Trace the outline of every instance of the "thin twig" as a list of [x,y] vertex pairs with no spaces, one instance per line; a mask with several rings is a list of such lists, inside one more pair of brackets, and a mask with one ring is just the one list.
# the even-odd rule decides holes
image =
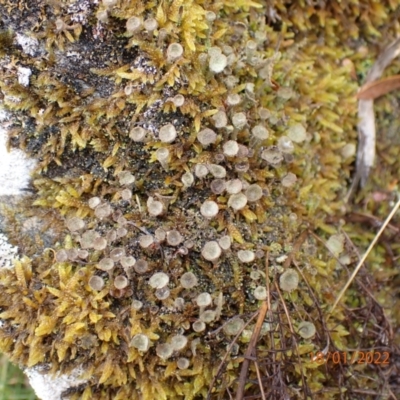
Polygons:
[[286,270],[290,265],[294,256],[294,255],[299,253],[301,247],[305,241],[309,232],[306,228],[299,236],[296,240],[293,246],[292,250],[287,258],[284,263],[283,266]]
[[244,360],[242,364],[237,393],[236,396],[236,400],[243,400],[244,388],[246,381],[249,366],[251,358],[263,324],[268,307],[267,301],[263,301],[263,302],[258,312],[258,316],[256,324],[254,329],[248,346],[244,355]]
[[270,292],[269,281],[269,250],[267,250],[266,255],[265,270],[266,276],[266,280],[267,298],[267,306],[270,313],[272,309],[271,306]]
[[[252,358],[256,345],[267,311],[271,312],[271,307],[269,285],[269,272],[268,268],[269,252],[267,251],[265,260],[266,275],[266,279],[267,299],[263,301],[263,302],[259,310],[258,318],[251,338],[247,349],[244,355],[245,359],[242,365],[236,397],[236,400],[241,400],[243,397],[245,384],[249,366],[250,360]],[[262,384],[261,378],[259,375],[259,371],[257,361],[255,361],[256,372],[258,378],[263,400],[265,400],[265,395]]]
[[[237,318],[237,315],[234,316],[226,320],[223,324],[213,331],[209,332],[208,332],[207,336],[210,337],[215,336],[231,321]],[[246,316],[249,314],[245,314],[241,316]]]
[[397,400],[397,398],[393,392],[389,389],[388,390],[388,391],[390,395],[390,397],[394,398],[393,399],[393,400]]
[[307,393],[307,388],[303,370],[301,367],[301,360],[299,354],[298,346],[294,331],[293,326],[291,322],[289,313],[284,299],[277,284],[275,284],[275,287],[277,291],[283,307],[285,312],[286,317],[288,322],[289,328],[293,336],[297,355],[300,366],[301,377],[304,391],[303,393],[304,395],[304,399],[307,399],[309,395],[310,397],[312,393]]
[[[314,233],[310,230],[310,234],[315,237],[315,239],[324,245],[335,260],[340,264],[342,268],[344,268],[350,276],[350,272],[346,264],[342,263],[338,257],[330,250],[325,242]],[[380,303],[376,300],[372,294],[367,288],[361,280],[357,280],[358,285],[366,292],[379,307],[381,307]],[[345,231],[341,230],[341,231],[352,246],[359,260],[361,259],[361,257],[355,245],[353,244]]]
[[[389,339],[392,340],[394,334],[393,331],[392,325],[389,320],[383,307],[373,295],[365,286],[362,282],[357,281],[357,282],[367,294],[368,294],[375,304],[377,306],[381,309],[382,315],[386,323],[389,335]],[[341,231],[357,256],[358,260],[360,260],[361,256],[356,246],[346,232],[342,229],[341,230]]]
[[326,335],[326,340],[327,344],[326,344],[325,348],[329,348],[331,340],[330,335],[330,333],[328,327],[326,326],[326,322],[323,316],[323,314],[318,302],[318,300],[307,279],[303,272],[299,267],[296,260],[294,258],[293,262],[298,272],[301,276],[303,280],[308,288],[309,292],[313,299],[317,310],[318,315],[324,330],[324,334]]
[[[271,305],[271,296],[269,280],[269,250],[267,250],[266,257],[265,269],[266,277],[267,300],[268,310],[268,318],[267,316],[268,321],[271,325],[272,327],[273,319],[274,321]],[[272,374],[273,376],[277,376],[277,369],[276,354],[275,347],[274,334],[273,329],[270,329],[269,334],[270,334],[270,338],[272,355],[272,368],[273,372]]]
[[266,400],[265,393],[263,387],[262,380],[258,364],[258,362],[256,361],[254,362],[256,371],[257,377],[258,380],[261,393],[262,400]]
[[210,384],[209,390],[207,394],[207,400],[210,400],[211,392],[217,379],[218,379],[220,374],[222,371],[223,366],[230,353],[232,348],[243,331],[255,318],[258,315],[259,311],[258,309],[252,316],[244,325],[241,329],[233,339],[228,348],[224,357],[221,361],[217,370],[217,372],[214,377],[211,383]]
[[[378,396],[378,399],[381,395],[382,397],[382,393],[377,392],[372,390],[364,389],[351,389],[351,392],[363,394],[367,395]],[[394,396],[394,400],[397,400],[396,396],[395,398]]]
[[390,221],[399,208],[400,206],[400,199],[399,199],[388,216],[380,229],[376,235],[365,253],[359,262],[357,266],[344,287],[339,294],[334,303],[331,309],[329,314],[333,314],[332,313],[357,274],[374,246]]
[[[346,221],[355,222],[366,222],[370,223],[373,227],[376,227],[381,226],[382,222],[379,218],[372,215],[365,214],[358,212],[351,212],[347,214],[346,215]],[[397,226],[390,224],[388,224],[388,229],[392,230],[396,234],[400,232],[400,230]]]

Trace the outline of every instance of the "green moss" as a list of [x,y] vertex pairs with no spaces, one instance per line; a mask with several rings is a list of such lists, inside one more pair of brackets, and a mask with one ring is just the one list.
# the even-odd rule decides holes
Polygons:
[[[349,290],[345,306],[339,306],[328,321],[327,314],[347,275],[322,242],[339,231],[351,161],[342,158],[340,150],[355,139],[357,82],[351,78],[351,60],[357,64],[359,41],[374,41],[379,34],[376,28],[387,24],[391,2],[362,8],[334,1],[324,7],[278,2],[275,9],[254,1],[119,1],[112,8],[85,2],[81,9],[73,2],[33,7],[30,21],[24,21],[24,12],[12,7],[11,11],[22,25],[11,29],[30,31],[40,45],[33,57],[17,54],[33,72],[29,87],[19,85],[17,72],[1,63],[0,87],[5,98],[3,106],[14,113],[10,141],[40,160],[33,183],[36,193],[20,206],[21,222],[14,210],[8,216],[15,232],[11,237],[25,255],[12,270],[0,273],[0,316],[6,327],[0,331],[0,347],[16,363],[29,367],[49,362],[52,371],[68,372],[83,364],[88,382],[70,398],[95,399],[205,399],[212,380],[232,338],[222,327],[238,314],[246,322],[260,307],[253,290],[268,283],[272,311],[257,345],[257,356],[268,388],[276,388],[270,396],[300,398],[312,393],[322,399],[340,398],[340,390],[354,394],[364,387],[368,375],[376,378],[380,368],[346,366],[357,379],[352,382],[338,379],[337,365],[318,366],[309,353],[377,347],[377,336],[361,309],[372,304],[368,293]],[[194,173],[198,164],[220,164],[229,179],[240,179],[243,185],[258,184],[264,196],[235,212],[228,202],[230,193],[214,194],[209,187],[216,176],[196,177],[192,186],[185,187],[180,178],[187,172]],[[226,372],[216,381],[210,398],[221,399],[236,389],[243,357],[227,357]],[[54,226],[46,244],[40,232],[23,248],[24,219],[38,214]],[[233,245],[212,263],[200,257],[205,242],[219,239],[229,234]],[[133,16],[156,19],[159,27],[153,32],[126,33],[126,20]],[[197,333],[191,324],[206,317],[194,301],[198,293],[209,292],[213,299],[205,330]],[[188,346],[162,359],[155,349],[179,333],[188,337]],[[279,277],[292,264],[299,272],[299,286],[290,293],[280,293]],[[280,140],[297,123],[307,130],[307,138],[284,149]],[[209,69],[210,54],[225,53],[229,64],[218,74]],[[205,200],[214,200],[220,208],[217,217],[207,221],[199,209]],[[294,331],[304,320],[314,323],[317,333],[312,339],[302,339]],[[218,132],[216,142],[205,147],[197,139],[197,133],[206,126]],[[158,140],[159,129],[170,123],[177,129],[177,137],[171,144]],[[259,144],[252,139],[251,130],[257,123],[267,126],[270,136]],[[233,139],[242,146],[238,157],[223,156],[223,143]],[[255,325],[253,321],[239,338],[237,353],[244,354]],[[260,394],[254,364],[250,367],[246,394]],[[198,285],[190,290],[183,289],[179,278],[189,270],[198,278]],[[168,274],[169,284],[156,290],[147,282],[157,272]],[[170,42],[183,45],[183,56],[169,63],[166,54]],[[142,353],[130,343],[138,333],[150,339],[149,351]],[[146,211],[149,198],[163,202],[164,213],[157,218]],[[167,243],[161,234],[177,229],[184,239],[177,247]],[[137,125],[148,130],[145,142],[133,141],[129,131]],[[219,111],[227,112],[228,126],[215,129],[212,117]],[[130,269],[113,252],[119,248],[137,260]],[[256,257],[251,263],[241,263],[236,256],[239,250],[252,250]],[[94,274],[105,280],[105,288],[96,293],[88,282]],[[248,123],[239,129],[230,124],[235,113],[245,113]],[[113,279],[122,273],[130,279],[129,287],[116,290]],[[123,170],[133,173],[136,182],[122,186],[119,175]],[[166,148],[170,154],[166,167],[157,161],[156,150]],[[102,258],[114,258],[115,268],[107,272],[98,267]],[[75,231],[66,229],[72,217],[82,218],[84,227]],[[263,151],[272,147],[281,162],[267,161]],[[145,248],[138,243],[141,235],[153,235],[154,243]],[[290,172],[298,178],[292,186],[283,186],[281,180]],[[242,100],[237,106],[226,103],[229,94],[239,94]],[[177,368],[178,357],[186,357],[190,363],[187,369]],[[99,197],[104,210],[89,206],[92,197]],[[185,97],[182,107],[170,101],[178,93]],[[371,390],[383,390],[379,383],[367,382]],[[206,11],[215,12],[216,20],[206,21]],[[261,107],[271,112],[267,119],[260,118]],[[257,43],[257,49],[250,53],[249,39]],[[147,270],[138,268],[138,261],[147,262]],[[94,237],[91,242],[84,233],[90,231]],[[10,10],[0,1],[0,11]],[[384,315],[379,306],[373,315]]]

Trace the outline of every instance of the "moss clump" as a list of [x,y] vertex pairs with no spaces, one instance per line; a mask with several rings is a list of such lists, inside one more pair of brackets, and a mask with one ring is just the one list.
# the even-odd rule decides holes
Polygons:
[[[377,374],[374,368],[350,369],[356,380],[338,384],[335,364],[319,367],[309,354],[326,348],[344,351],[361,345],[354,333],[363,325],[364,314],[339,307],[327,322],[325,313],[337,293],[343,270],[311,232],[328,237],[338,232],[338,225],[326,221],[342,211],[349,162],[337,152],[351,142],[356,122],[355,81],[351,81],[349,67],[341,62],[347,57],[357,60],[355,40],[362,34],[366,41],[378,34],[373,27],[387,23],[387,14],[373,2],[361,14],[353,6],[334,1],[323,7],[277,3],[274,8],[255,1],[116,1],[37,5],[27,21],[22,10],[0,3],[0,12],[14,16],[7,23],[31,34],[38,46],[29,55],[17,45],[12,54],[32,70],[29,87],[19,84],[17,72],[8,67],[11,55],[0,61],[0,84],[5,106],[14,116],[9,142],[39,159],[30,207],[24,204],[20,213],[37,213],[58,224],[49,244],[30,242],[14,270],[0,272],[1,349],[22,366],[50,365],[50,371],[68,372],[83,365],[87,381],[70,398],[95,399],[179,399],[206,398],[212,378],[234,335],[242,330],[225,372],[210,392],[212,399],[226,398],[226,391],[235,391],[242,359],[255,323],[245,324],[257,310],[267,285],[271,309],[261,331],[257,354],[274,398],[303,398],[313,393],[321,399],[340,398],[340,390],[354,394],[366,384],[365,376]],[[284,294],[278,287],[293,262],[297,285]],[[299,326],[306,320],[315,325],[316,335],[297,336],[293,326]],[[346,300],[353,309],[369,303],[368,295],[351,293]],[[259,393],[254,366],[249,370],[248,394]],[[362,338],[363,347],[371,348],[377,344],[374,336]],[[155,29],[145,29],[141,21],[156,20]],[[205,130],[215,132],[211,140],[198,139]],[[205,203],[214,205],[211,217],[201,210]],[[185,346],[174,346],[177,337],[184,338]],[[207,293],[207,302],[198,302],[199,295]],[[211,243],[213,256],[203,255]],[[181,284],[190,275],[195,284]],[[170,101],[182,95],[185,101]],[[235,152],[226,148],[234,142]]]

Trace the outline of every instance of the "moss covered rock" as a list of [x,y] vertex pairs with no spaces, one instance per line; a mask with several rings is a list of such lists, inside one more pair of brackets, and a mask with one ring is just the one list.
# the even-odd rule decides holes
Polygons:
[[[31,195],[12,208],[3,207],[10,241],[20,247],[21,255],[14,268],[0,272],[0,349],[23,368],[47,368],[47,373],[81,371],[82,384],[67,394],[73,399],[224,399],[238,390],[246,348],[257,347],[246,377],[246,394],[259,396],[261,384],[270,398],[365,398],[362,389],[386,393],[388,384],[379,379],[386,366],[378,363],[350,363],[357,348],[383,359],[391,344],[383,336],[390,326],[382,324],[380,333],[373,332],[364,310],[372,301],[368,291],[352,290],[328,318],[329,310],[347,277],[346,268],[352,261],[352,247],[343,232],[344,199],[351,172],[355,136],[357,75],[366,71],[365,44],[378,40],[395,2],[329,2],[311,6],[311,2],[206,1],[196,0],[180,1],[72,1],[11,4],[0,1],[2,16],[0,82],[4,109],[8,112],[10,145],[22,149],[38,161]],[[376,304],[374,319],[384,318],[381,308]],[[255,323],[262,307],[269,308],[264,318]],[[256,347],[251,333],[261,327]],[[397,27],[390,27],[385,34],[393,35]],[[375,57],[375,47],[367,56]]]

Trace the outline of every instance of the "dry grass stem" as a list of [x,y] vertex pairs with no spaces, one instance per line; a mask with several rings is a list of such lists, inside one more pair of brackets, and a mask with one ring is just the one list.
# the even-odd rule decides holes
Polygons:
[[[257,321],[248,346],[244,356],[244,360],[242,365],[236,397],[236,400],[242,400],[244,393],[244,389],[248,371],[250,360],[256,355],[255,352],[256,345],[267,311],[271,309],[270,299],[269,280],[269,275],[268,262],[269,252],[267,252],[266,257],[266,277],[267,299],[263,301],[260,308],[258,312],[258,316]],[[265,399],[265,396],[258,366],[257,361],[255,361],[256,371],[259,382],[260,388],[262,395],[263,400]]]
[[356,276],[358,272],[368,256],[372,249],[375,245],[392,218],[399,208],[400,206],[400,199],[399,199],[388,216],[366,251],[363,256],[360,260],[352,274],[339,294],[334,303],[330,311],[331,315],[339,302],[350,285]]
[[256,361],[254,362],[256,371],[257,377],[258,380],[261,393],[262,400],[266,400],[265,394],[262,382],[262,380],[258,364],[258,362]]
[[211,399],[212,390],[216,381],[219,377],[222,371],[224,365],[232,349],[232,348],[243,331],[255,318],[258,315],[259,311],[256,311],[251,317],[243,326],[233,339],[228,348],[223,358],[220,363],[216,373],[210,385],[209,390],[207,394],[207,400]]
[[255,349],[256,345],[265,317],[268,307],[267,301],[263,301],[263,302],[258,312],[258,316],[257,321],[248,346],[244,355],[244,360],[242,364],[237,393],[236,396],[236,400],[243,400],[244,389],[246,381],[250,361],[255,355]]
[[300,367],[302,383],[304,392],[303,391],[304,399],[306,400],[307,398],[307,386],[303,371],[301,367],[301,360],[299,356],[298,345],[292,323],[291,324],[290,316],[286,303],[278,286],[278,284],[275,284],[275,287],[283,307],[285,312],[285,315],[287,319],[290,331],[293,336],[293,341],[294,343],[297,356]]

